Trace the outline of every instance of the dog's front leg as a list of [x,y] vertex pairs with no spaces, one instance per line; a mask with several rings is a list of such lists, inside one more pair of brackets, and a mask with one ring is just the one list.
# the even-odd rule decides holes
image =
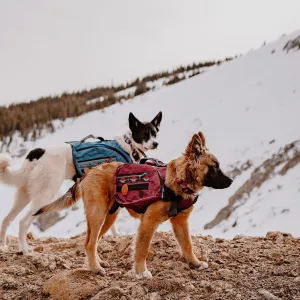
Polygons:
[[195,267],[199,267],[199,269],[204,269],[208,267],[207,263],[203,261],[199,261],[196,257],[193,251],[192,241],[189,232],[189,227],[188,222],[189,216],[192,210],[192,208],[180,213],[176,216],[170,219],[173,229],[174,234],[180,246],[182,253],[184,257],[187,261],[189,263]]
[[151,273],[147,268],[146,263],[146,259],[149,251],[150,245],[153,235],[159,224],[167,219],[166,206],[164,201],[158,201],[149,206],[147,210],[143,216],[142,216],[136,240],[135,254],[134,259],[135,257],[135,264],[134,269],[136,274],[138,278],[144,278],[142,277],[150,278],[152,277]]

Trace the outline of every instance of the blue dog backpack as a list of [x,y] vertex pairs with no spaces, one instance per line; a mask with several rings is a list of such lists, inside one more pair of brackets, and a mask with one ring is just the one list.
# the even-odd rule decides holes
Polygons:
[[129,154],[123,150],[117,142],[113,140],[105,140],[98,137],[99,141],[93,142],[84,142],[88,137],[80,141],[76,141],[66,142],[72,146],[72,150],[73,160],[76,170],[76,176],[80,178],[84,173],[84,169],[90,169],[100,164],[107,163],[116,162],[129,163],[133,163],[131,158]]

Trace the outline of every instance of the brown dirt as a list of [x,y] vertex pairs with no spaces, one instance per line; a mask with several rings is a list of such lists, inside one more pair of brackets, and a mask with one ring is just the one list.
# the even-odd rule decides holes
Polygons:
[[253,299],[300,299],[300,238],[294,238],[287,234],[277,233],[268,233],[266,238],[254,238],[238,236],[232,240],[215,239],[210,236],[194,236],[193,241],[197,257],[209,260],[209,268],[201,271],[190,268],[180,256],[176,242],[170,233],[156,233],[151,248],[148,259],[148,268],[153,274],[153,279],[136,279],[131,272],[132,262],[132,236],[125,236],[120,238],[106,237],[99,244],[98,251],[101,257],[111,265],[106,270],[106,277],[91,273],[85,269],[84,234],[70,239],[59,239],[55,238],[39,239],[30,238],[29,243],[34,247],[34,252],[27,256],[17,255],[18,246],[16,238],[8,237],[9,248],[7,252],[0,252],[0,299],[95,299],[120,299],[124,300],[139,299],[157,300],[162,299]]

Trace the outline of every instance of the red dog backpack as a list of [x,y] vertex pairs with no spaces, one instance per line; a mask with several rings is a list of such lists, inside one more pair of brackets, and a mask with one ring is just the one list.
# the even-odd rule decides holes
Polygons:
[[164,182],[166,170],[166,165],[159,161],[155,160],[148,160],[143,164],[122,164],[117,170],[114,178],[115,198],[120,206],[132,209],[136,211],[142,211],[143,208],[148,206],[155,201],[164,197]]
[[116,171],[114,177],[114,188],[115,204],[109,213],[114,213],[118,208],[120,206],[132,209],[138,213],[144,213],[149,205],[158,200],[171,201],[171,206],[169,212],[169,217],[175,216],[182,210],[186,209],[195,203],[197,199],[197,196],[193,195],[188,199],[182,199],[182,197],[175,195],[173,191],[172,191],[164,185],[166,173],[167,165],[162,162],[155,159],[143,158],[139,164],[122,164]]

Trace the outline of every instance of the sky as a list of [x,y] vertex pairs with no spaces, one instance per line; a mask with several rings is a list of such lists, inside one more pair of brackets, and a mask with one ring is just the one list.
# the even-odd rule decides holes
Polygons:
[[290,33],[300,28],[300,0],[140,0],[53,0],[49,1],[31,0],[22,1],[16,0],[0,0],[0,105],[16,102],[33,100],[41,96],[59,94],[66,91],[72,91],[90,88],[105,84],[111,85],[125,82],[140,76],[167,69],[171,69],[183,64],[243,54],[254,48],[258,48],[266,41],[271,41],[286,33]]

